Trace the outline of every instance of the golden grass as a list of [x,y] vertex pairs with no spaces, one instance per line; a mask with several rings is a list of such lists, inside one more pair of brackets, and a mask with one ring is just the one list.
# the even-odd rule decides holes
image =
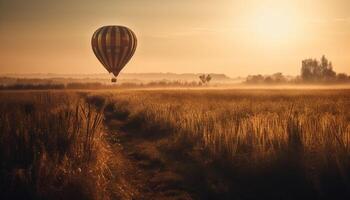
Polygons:
[[104,99],[97,100],[92,97],[87,97],[61,92],[54,93],[46,92],[7,92],[0,94],[0,159],[2,196],[6,199],[14,199],[18,198],[27,199],[108,199],[107,185],[108,181],[108,168],[107,164],[110,151],[108,145],[104,139],[102,125]]
[[[350,173],[350,90],[163,90],[131,91],[125,90],[117,93],[99,92],[99,96],[90,96],[85,93],[73,92],[0,92],[0,186],[3,197],[10,199],[18,198],[35,199],[109,199],[110,174],[109,170],[111,151],[105,139],[102,122],[104,110],[108,110],[106,117],[126,120],[127,126],[143,134],[143,139],[162,138],[162,145],[172,152],[188,155],[189,162],[198,161],[223,175],[218,178],[228,187],[227,192],[243,193],[237,197],[248,197],[244,195],[252,193],[262,198],[292,199],[302,197],[327,199],[349,197]],[[206,176],[208,171],[203,170],[201,175]],[[105,108],[105,99],[110,100]],[[196,168],[189,170],[202,171]]]
[[[324,181],[325,177],[332,176],[344,185],[348,185],[350,176],[349,172],[350,166],[350,90],[344,90],[223,90],[217,91],[213,90],[181,91],[159,90],[157,91],[144,91],[122,92],[115,96],[117,102],[124,102],[131,114],[129,123],[142,124],[142,130],[150,129],[147,134],[154,134],[154,127],[158,126],[158,130],[171,130],[172,137],[170,141],[180,152],[185,143],[190,143],[196,149],[202,149],[207,160],[218,161],[229,170],[239,172],[253,173],[271,169],[280,166],[297,166],[297,171],[307,181],[311,183],[311,187],[321,193],[334,181]],[[286,169],[285,173],[289,173],[290,169]],[[160,131],[156,134],[166,134]]]

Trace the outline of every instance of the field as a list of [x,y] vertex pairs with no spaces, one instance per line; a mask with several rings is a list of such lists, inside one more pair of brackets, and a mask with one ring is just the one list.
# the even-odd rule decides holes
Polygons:
[[229,199],[349,199],[350,190],[350,90],[270,90],[266,89],[254,90],[183,90],[139,90],[71,92],[4,92],[0,94],[0,124],[1,188],[9,198],[14,194],[29,195],[33,198],[58,198],[73,199],[74,195],[87,199]]
[[[237,196],[249,199],[257,197],[274,198],[326,198],[347,195],[349,174],[350,95],[349,91],[339,90],[330,91],[318,90],[281,91],[275,90],[245,90],[199,91],[143,91],[116,95],[117,102],[124,102],[122,108],[126,106],[131,114],[129,118],[132,127],[141,124],[141,130],[148,130],[149,136],[169,133],[165,147],[179,154],[189,154],[190,159],[197,161],[221,173],[217,185],[210,183],[214,194],[224,194],[228,197],[238,197],[231,191],[244,192]],[[220,189],[220,182],[225,184]]]
[[0,180],[1,195],[2,199],[71,199],[75,198],[86,199],[108,199],[107,192],[107,186],[109,146],[103,136],[102,127],[103,115],[101,110],[96,107],[96,103],[104,104],[88,97],[83,98],[80,94],[47,92],[7,92],[0,94],[0,161],[1,165]]

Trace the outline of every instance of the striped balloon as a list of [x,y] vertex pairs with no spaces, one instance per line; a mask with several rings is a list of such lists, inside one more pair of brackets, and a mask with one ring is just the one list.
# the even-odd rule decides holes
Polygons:
[[109,73],[113,73],[114,76],[118,76],[118,75],[123,68],[129,61],[133,55],[136,49],[137,44],[137,40],[135,34],[129,28],[121,26],[104,26],[95,31],[95,33],[93,34],[91,42],[94,53],[103,66],[106,68]]

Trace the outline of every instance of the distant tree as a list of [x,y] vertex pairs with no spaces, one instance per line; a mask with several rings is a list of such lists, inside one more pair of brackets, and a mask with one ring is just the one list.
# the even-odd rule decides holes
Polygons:
[[344,83],[345,82],[349,82],[350,80],[350,75],[348,78],[348,75],[344,73],[340,73],[338,74],[337,75],[337,82]]
[[279,72],[280,73],[276,73],[271,76],[273,77],[271,77],[274,83],[283,83],[287,81],[287,80],[283,75],[283,74]]
[[318,65],[318,61],[314,59],[307,59],[302,61],[301,76],[302,80],[307,81],[312,81],[315,77],[316,72],[315,72]]
[[301,76],[302,80],[305,82],[326,82],[335,81],[336,77],[336,72],[333,71],[333,66],[331,62],[324,56],[322,56],[319,62],[315,59],[307,59],[302,61]]
[[264,76],[263,76],[261,74],[253,76],[253,82],[259,83],[263,83],[264,81]]
[[272,77],[270,76],[268,76],[264,78],[264,83],[268,84],[272,84],[274,81]]
[[305,83],[350,83],[350,76],[344,73],[337,74],[333,69],[333,64],[323,55],[320,60],[314,59],[306,59],[302,61],[301,74],[293,78],[286,76],[279,72],[272,75],[266,75],[264,76],[260,74],[256,75],[249,75],[246,79],[245,83],[250,84],[271,84],[294,83],[298,83],[296,84]]
[[247,77],[246,82],[246,83],[253,84],[277,84],[286,83],[288,82],[287,78],[281,73],[279,72],[272,75],[268,75],[264,76],[259,74],[257,75],[251,75]]
[[246,80],[246,83],[253,84],[260,84],[265,82],[265,80],[264,76],[263,76],[259,74],[257,75],[249,75]]
[[333,71],[333,66],[332,62],[328,61],[324,55],[323,55],[321,59],[321,71],[322,77],[324,80],[325,81],[331,81],[335,79],[336,77],[336,72]]
[[208,75],[202,74],[204,75],[200,75],[199,78],[202,84],[208,84],[212,79],[211,75],[209,73]]
[[206,78],[206,82],[209,83],[210,82],[212,78],[210,74],[208,74]]
[[202,84],[205,84],[206,80],[206,78],[205,74],[201,75],[200,74],[199,78]]

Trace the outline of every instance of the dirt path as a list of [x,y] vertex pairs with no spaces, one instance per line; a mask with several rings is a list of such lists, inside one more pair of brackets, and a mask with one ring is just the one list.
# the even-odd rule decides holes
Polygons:
[[143,138],[134,137],[132,132],[125,131],[122,127],[125,125],[125,121],[108,116],[106,121],[106,125],[108,134],[108,139],[113,149],[112,172],[114,179],[111,188],[113,192],[113,199],[121,199],[125,200],[134,199],[179,199],[183,200],[192,199],[194,195],[189,192],[190,188],[184,186],[185,184],[184,177],[174,171],[171,163],[162,161],[159,150],[156,146],[157,141],[150,141],[142,139]]

